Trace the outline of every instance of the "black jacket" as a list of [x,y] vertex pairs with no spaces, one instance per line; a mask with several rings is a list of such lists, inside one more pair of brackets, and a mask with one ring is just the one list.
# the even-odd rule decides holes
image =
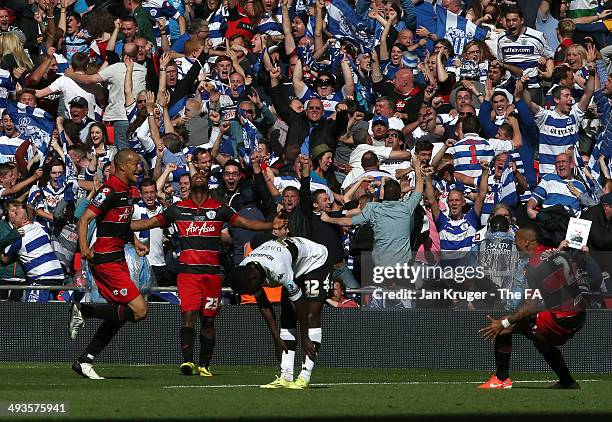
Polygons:
[[[311,231],[311,235],[309,239],[326,247],[328,251],[328,258],[327,262],[332,265],[340,263],[344,260],[344,251],[342,241],[340,226],[324,222],[321,219],[320,214],[315,214],[310,191],[310,177],[301,177],[300,182],[300,207],[306,218]],[[308,198],[305,197],[308,191]]]
[[605,213],[602,204],[600,204],[589,208],[581,214],[581,218],[592,221],[591,229],[589,235],[588,244],[591,249],[597,251],[612,251],[612,223],[606,219]]
[[[294,144],[300,146],[309,135],[311,122],[308,119],[305,112],[297,113],[289,106],[290,102],[283,94],[284,91],[281,85],[270,88],[270,95],[277,113],[289,127],[286,140],[285,146]],[[310,152],[317,145],[322,144],[326,144],[331,148],[335,150],[338,143],[338,139],[341,134],[346,131],[348,120],[348,116],[346,112],[338,112],[335,120],[322,118],[316,125],[310,137]]]

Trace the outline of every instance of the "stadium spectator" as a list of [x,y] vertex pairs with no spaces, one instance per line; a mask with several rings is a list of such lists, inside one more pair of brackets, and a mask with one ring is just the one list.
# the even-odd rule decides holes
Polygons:
[[[29,198],[38,217],[53,228],[52,243],[70,277],[81,262],[73,257],[73,206],[96,198],[98,181],[115,181],[113,158],[124,148],[138,155],[143,170],[135,182],[144,199],[134,199],[135,218],[158,215],[191,195],[190,177],[203,174],[211,196],[238,212],[270,220],[280,211],[288,218],[290,235],[326,242],[338,271],[362,273],[361,253],[372,249],[373,239],[397,239],[397,256],[404,259],[409,250],[420,251],[417,260],[432,266],[450,260],[438,252],[468,251],[485,237],[490,216],[511,211],[520,226],[534,216],[546,242],[565,235],[569,211],[594,221],[589,243],[592,253],[608,253],[606,207],[610,184],[612,78],[608,77],[612,48],[607,26],[611,11],[594,1],[436,1],[316,1],[308,7],[304,1],[192,1],[124,0],[116,6],[88,1],[7,0],[0,8],[0,109],[3,115],[0,142],[0,205]],[[161,230],[149,232],[149,260],[161,280],[178,275],[179,236],[168,229],[168,242],[160,242]],[[412,213],[395,210],[406,201],[379,201],[380,185],[414,197],[420,171],[426,172],[427,195]],[[251,240],[251,232],[224,232],[224,263],[229,267],[240,260],[245,242],[258,244],[269,232]],[[320,221],[314,210],[327,209],[336,217],[364,212],[376,227],[363,224],[348,232]],[[379,227],[375,209],[381,209],[399,230]],[[101,336],[113,336],[119,321],[106,321]],[[75,367],[93,376],[87,359]],[[611,273],[608,261],[598,255],[603,270]],[[484,176],[479,160],[491,162]],[[480,202],[485,181],[488,192]],[[348,288],[358,284],[346,278]],[[393,302],[371,301],[376,306]]]
[[327,299],[326,301],[330,306],[338,308],[356,308],[360,305],[353,299],[346,297],[346,288],[341,280],[335,279],[333,282],[333,293],[332,297]]
[[16,259],[21,262],[25,271],[26,281],[40,285],[56,284],[61,285],[65,277],[64,271],[52,248],[48,232],[41,224],[30,220],[24,203],[17,201],[11,201],[7,208],[9,221],[14,228],[22,230],[23,234],[6,248],[2,255],[2,263],[7,264]]

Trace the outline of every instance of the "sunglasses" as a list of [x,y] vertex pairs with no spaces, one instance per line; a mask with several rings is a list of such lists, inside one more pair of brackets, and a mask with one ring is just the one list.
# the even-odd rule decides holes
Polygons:
[[318,111],[322,110],[322,107],[316,106],[310,106],[306,109],[309,110]]
[[317,82],[318,86],[324,87],[325,86],[331,86],[332,84],[332,80],[330,79],[318,79]]
[[459,116],[474,116],[475,114],[476,113],[470,112],[458,112]]

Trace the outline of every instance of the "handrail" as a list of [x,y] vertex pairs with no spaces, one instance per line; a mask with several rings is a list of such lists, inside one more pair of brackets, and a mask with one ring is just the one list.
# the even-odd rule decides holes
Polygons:
[[[0,285],[0,290],[35,290],[58,291],[75,291],[86,292],[89,290],[84,287],[74,286],[66,285],[68,286],[46,285],[26,285],[21,284],[17,285]],[[600,292],[595,292],[591,293],[583,293],[582,295],[588,298],[598,298],[607,299],[612,298],[612,292],[608,293]],[[156,293],[159,292],[168,292],[175,293],[178,291],[177,287],[171,286],[169,287],[152,287],[147,291]],[[351,294],[367,294],[372,293],[373,288],[362,288],[360,289],[346,289],[346,293]],[[222,287],[222,293],[233,293],[230,287]]]

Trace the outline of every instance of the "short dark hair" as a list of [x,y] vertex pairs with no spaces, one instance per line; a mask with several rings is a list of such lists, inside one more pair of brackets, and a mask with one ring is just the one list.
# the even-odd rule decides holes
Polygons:
[[499,128],[499,130],[503,130],[507,133],[509,137],[513,137],[514,135],[514,130],[512,126],[508,123],[503,123]]
[[121,19],[123,23],[124,22],[130,22],[134,24],[136,26],[138,26],[138,23],[136,19],[132,16],[126,16]]
[[434,146],[432,142],[428,140],[418,140],[415,145],[415,153],[418,153],[417,154],[422,151],[433,151]]
[[568,87],[564,87],[564,86],[559,85],[555,87],[554,87],[552,91],[552,95],[554,99],[560,99],[561,95],[561,93],[563,90],[567,90],[571,92],[571,91]]
[[162,140],[164,144],[165,144],[168,150],[173,153],[177,153],[181,150],[182,146],[182,142],[180,136],[174,133],[167,133],[162,136]]
[[286,186],[283,190],[283,191],[282,195],[286,194],[284,193],[287,192],[292,191],[298,195],[299,195],[299,189],[294,186]]
[[378,165],[379,163],[378,157],[374,152],[370,151],[367,151],[362,155],[361,160],[361,164],[362,168],[374,167]]
[[392,179],[388,179],[384,186],[384,195],[383,199],[393,201],[399,200],[401,197],[401,187],[398,181]]
[[552,81],[554,84],[558,84],[562,79],[566,79],[567,77],[567,73],[572,71],[568,64],[562,64],[558,66],[556,66],[553,70],[552,77]]
[[467,133],[480,133],[481,126],[480,125],[478,118],[475,116],[473,116],[468,115],[463,117],[462,122],[462,131],[464,134]]
[[538,243],[542,243],[542,237],[543,237],[541,228],[538,224],[532,221],[525,221],[520,224],[519,229],[520,230],[528,231],[533,233]]
[[81,52],[77,52],[72,56],[71,63],[70,62],[71,66],[75,71],[86,71],[89,61],[89,57],[85,54]]
[[506,9],[504,13],[504,18],[508,16],[506,15],[513,14],[517,14],[521,19],[524,18],[523,12],[522,12],[521,8],[517,5],[509,5]]
[[68,13],[66,19],[73,17],[77,22],[81,23],[82,19],[81,15],[78,13],[73,11]]
[[328,195],[327,194],[326,190],[322,189],[317,189],[311,193],[311,200],[314,204],[318,199],[318,197],[322,194]]
[[227,274],[226,279],[235,293],[240,294],[250,293],[261,284],[263,276],[257,266],[261,267],[261,264],[254,262],[250,262],[245,265],[235,267]]
[[240,169],[241,169],[241,165],[240,164],[237,160],[231,159],[227,161],[226,161],[224,165],[223,164],[223,169],[224,173],[226,169],[228,166],[234,166],[239,168]]
[[194,160],[197,161],[201,155],[208,154],[210,154],[210,150],[201,147],[197,147],[194,152],[193,157]]
[[142,179],[141,184],[141,188],[145,187],[146,186],[156,186],[156,183],[152,178],[146,177]]

